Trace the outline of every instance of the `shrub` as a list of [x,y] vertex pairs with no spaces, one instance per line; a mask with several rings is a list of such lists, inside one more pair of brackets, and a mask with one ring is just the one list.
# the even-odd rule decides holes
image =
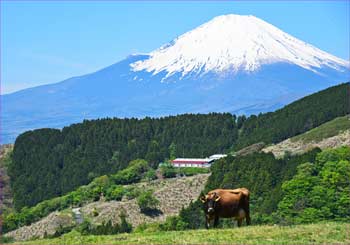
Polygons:
[[165,222],[160,224],[159,226],[160,230],[164,231],[177,230],[184,230],[188,228],[188,224],[184,222],[181,218],[182,217],[176,216],[167,217],[167,218]]
[[107,189],[106,196],[106,200],[115,200],[120,201],[124,195],[126,191],[124,187],[123,186],[113,185],[111,187]]
[[155,222],[151,223],[143,223],[138,226],[137,227],[134,231],[135,232],[141,232],[139,233],[146,232],[150,232],[148,233],[154,232],[161,231],[160,227],[160,223],[158,222]]
[[122,233],[129,233],[133,230],[131,224],[126,221],[126,216],[124,212],[122,212],[119,217],[120,217],[120,223],[113,224],[111,220],[110,220],[99,225],[93,225],[89,220],[85,220],[78,228],[77,230],[83,235],[110,235]]
[[160,168],[162,176],[166,178],[171,178],[176,177],[177,172],[175,168],[171,165],[169,164],[165,164],[160,167]]
[[154,196],[153,191],[145,191],[140,194],[137,199],[137,203],[139,206],[141,210],[141,212],[147,213],[148,212],[156,209],[159,203],[159,200]]
[[146,172],[145,177],[146,180],[149,181],[157,179],[156,172],[154,169],[150,169],[150,170]]
[[140,159],[136,159],[138,160],[131,161],[128,168],[125,169],[120,171],[116,174],[112,175],[111,177],[114,183],[118,185],[124,185],[133,183],[137,182],[141,180],[143,175],[149,168],[147,161]]
[[178,173],[182,175],[188,176],[192,176],[198,174],[203,174],[211,172],[209,168],[204,168],[190,167],[186,167],[184,168],[178,168]]
[[54,234],[50,235],[47,235],[47,234],[45,231],[44,238],[53,238],[58,237],[62,235],[71,231],[74,227],[74,225],[72,226],[63,227],[61,224],[57,230],[56,230]]
[[3,244],[10,243],[14,242],[14,239],[15,238],[11,237],[0,236],[0,244]]
[[137,188],[133,186],[126,188],[125,191],[125,197],[129,200],[133,199],[137,197],[141,194],[141,191]]

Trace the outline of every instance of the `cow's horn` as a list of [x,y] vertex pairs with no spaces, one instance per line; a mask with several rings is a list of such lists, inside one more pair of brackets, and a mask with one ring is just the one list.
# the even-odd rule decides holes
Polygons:
[[219,195],[215,200],[215,202],[219,201],[221,197]]

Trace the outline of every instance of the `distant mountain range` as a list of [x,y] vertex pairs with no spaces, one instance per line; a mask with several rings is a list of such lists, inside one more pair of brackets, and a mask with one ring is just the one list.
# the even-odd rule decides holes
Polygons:
[[132,55],[108,67],[93,73],[68,79],[61,82],[27,89],[1,96],[2,102],[2,120],[1,143],[13,142],[16,136],[24,131],[36,128],[49,127],[59,128],[86,119],[105,117],[141,117],[150,116],[155,117],[188,113],[229,112],[240,114],[248,114],[272,111],[308,94],[350,80],[350,69],[349,62],[331,55],[284,32],[270,24],[254,16],[224,15],[216,18],[178,37],[171,42],[148,54],[140,54]]

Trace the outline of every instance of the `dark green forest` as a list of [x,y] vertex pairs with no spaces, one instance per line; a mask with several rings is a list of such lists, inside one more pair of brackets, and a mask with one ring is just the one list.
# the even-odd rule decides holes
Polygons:
[[[9,167],[9,174],[11,178],[11,186],[14,192],[14,203],[17,211],[26,206],[32,206],[41,201],[65,194],[79,186],[86,184],[98,176],[114,173],[127,167],[129,161],[140,158],[145,159],[153,169],[161,162],[172,157],[204,157],[217,153],[226,153],[233,149],[239,149],[250,144],[262,141],[266,143],[276,142],[306,131],[334,118],[345,115],[349,113],[349,83],[330,88],[297,101],[275,112],[246,117],[233,115],[228,113],[194,114],[188,114],[161,118],[127,119],[110,118],[87,121],[66,127],[61,130],[53,129],[42,129],[26,132],[19,136],[16,140],[12,156],[12,162]],[[265,160],[269,162],[269,156],[265,156]],[[264,204],[268,210],[269,203]]]
[[245,120],[243,118],[243,125],[240,131],[239,138],[234,147],[236,150],[257,142],[274,143],[302,133],[318,126],[341,115],[345,115],[350,113],[350,86],[348,82],[340,85],[329,88],[305,97],[296,102],[292,103],[277,111],[251,116]]

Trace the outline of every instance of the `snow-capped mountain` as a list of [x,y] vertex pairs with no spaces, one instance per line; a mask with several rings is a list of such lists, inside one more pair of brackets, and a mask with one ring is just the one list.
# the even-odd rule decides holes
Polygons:
[[180,36],[171,42],[148,54],[130,56],[121,61],[94,73],[68,79],[59,83],[36,87],[2,96],[2,143],[11,142],[20,133],[30,129],[44,127],[60,127],[86,119],[105,117],[136,117],[173,115],[183,113],[229,112],[250,114],[274,110],[310,93],[350,80],[349,62],[345,61],[297,39],[266,22],[253,16],[225,15],[216,18]]
[[246,71],[250,72],[255,71],[265,64],[271,64],[279,62],[284,62],[294,64],[306,69],[316,72],[314,68],[328,67],[335,69],[342,69],[350,64],[345,61],[327,53],[295,38],[262,20],[253,16],[240,16],[231,14],[217,17],[195,29],[180,36],[171,43],[164,46],[150,53],[150,58],[132,64],[134,71],[145,70],[154,74],[165,71],[168,77],[176,73],[180,73],[184,76],[193,72],[198,73],[236,71]]

